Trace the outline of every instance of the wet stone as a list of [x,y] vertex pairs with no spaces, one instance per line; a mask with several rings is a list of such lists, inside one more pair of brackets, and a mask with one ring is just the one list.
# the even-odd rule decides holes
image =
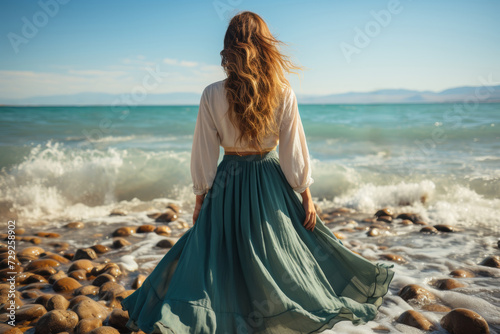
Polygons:
[[95,250],[91,248],[82,248],[77,250],[72,260],[75,261],[75,260],[84,259],[94,260],[95,259],[98,257]]
[[489,327],[485,319],[477,313],[471,310],[466,309],[462,308],[456,308],[451,311],[442,318],[440,322],[441,326],[449,332],[453,334],[489,334]]
[[78,322],[78,315],[74,312],[67,310],[52,310],[43,315],[37,322],[35,328],[35,333],[40,334],[53,334],[60,333],[66,331],[70,332],[74,329]]
[[414,310],[410,310],[403,312],[397,320],[397,322],[423,330],[427,331],[435,329],[433,324],[422,314]]

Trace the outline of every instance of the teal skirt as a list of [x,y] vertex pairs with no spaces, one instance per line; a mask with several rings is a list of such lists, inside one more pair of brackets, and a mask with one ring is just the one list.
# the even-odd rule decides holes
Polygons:
[[300,198],[289,185],[281,169],[277,152],[273,150],[269,153],[245,156],[225,155],[218,166],[214,182],[207,194],[196,222],[163,257],[141,286],[121,302],[122,309],[128,311],[129,319],[125,326],[134,331],[142,330],[147,333],[196,334],[290,333],[317,333],[332,328],[338,321],[350,321],[356,326],[374,319],[394,277],[393,264],[374,263],[350,251],[317,216],[314,231],[307,230],[303,225],[305,214]]

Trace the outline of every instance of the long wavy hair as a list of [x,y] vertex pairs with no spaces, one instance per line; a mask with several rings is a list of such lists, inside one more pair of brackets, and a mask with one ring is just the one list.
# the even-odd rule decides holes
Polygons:
[[249,11],[243,11],[234,16],[230,21],[224,39],[224,49],[220,52],[221,58],[221,64],[227,76],[225,83],[226,95],[229,106],[228,114],[230,121],[241,131],[236,141],[244,142],[258,151],[262,150],[263,141],[267,135],[279,133],[275,112],[283,97],[283,88],[291,86],[284,73],[299,73],[296,71],[304,68],[293,64],[289,57],[281,53],[279,45],[287,45],[273,36],[264,20],[258,15]]

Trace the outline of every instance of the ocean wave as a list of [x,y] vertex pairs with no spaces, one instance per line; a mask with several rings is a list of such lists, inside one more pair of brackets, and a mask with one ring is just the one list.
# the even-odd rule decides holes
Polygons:
[[68,148],[61,143],[49,141],[44,145],[34,146],[24,161],[7,170],[3,170],[0,176],[0,201],[10,203],[17,214],[34,219],[53,219],[64,213],[73,206],[93,207],[108,206],[123,200],[129,200],[136,197],[145,200],[169,196],[176,197],[191,179],[188,170],[189,152],[146,152],[139,150],[119,150],[111,147],[104,150]]
[[[98,216],[109,212],[120,203],[136,200],[145,203],[162,198],[175,199],[193,205],[194,197],[191,190],[190,151],[171,151],[167,150],[147,151],[135,148],[121,149],[111,147],[101,148],[75,148],[60,142],[49,141],[31,148],[23,161],[0,173],[0,202],[8,204],[14,212],[25,220],[83,219]],[[462,176],[458,185],[457,175],[449,174],[431,176],[427,173],[402,174],[396,172],[400,163],[392,161],[391,155],[384,151],[378,151],[374,154],[350,161],[346,159],[326,160],[312,159],[312,166],[314,182],[310,189],[317,200],[337,206],[347,206],[363,212],[372,212],[382,207],[388,206],[420,212],[426,218],[448,223],[458,221],[465,216],[475,225],[477,216],[484,222],[498,222],[494,208],[500,207],[496,195],[484,196],[498,191],[500,182]],[[472,217],[465,213],[474,212]]]

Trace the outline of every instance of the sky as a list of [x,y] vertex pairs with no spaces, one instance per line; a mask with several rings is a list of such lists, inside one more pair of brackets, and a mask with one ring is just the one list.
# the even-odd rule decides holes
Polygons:
[[405,89],[439,91],[452,87],[482,85],[479,78],[491,76],[495,82],[500,82],[500,1],[426,0],[343,1],[335,0],[303,1],[285,0],[193,0],[189,1],[129,0],[2,0],[0,4],[0,103],[7,99],[24,99],[37,96],[68,95],[82,93],[134,94],[182,92],[200,93],[208,84],[226,78],[220,66],[220,53],[230,17],[239,11],[250,10],[260,15],[267,23],[272,33],[288,46],[281,50],[297,64],[306,68],[299,76],[292,74],[288,77],[297,94],[323,95],[350,92],[365,92],[380,89]]

